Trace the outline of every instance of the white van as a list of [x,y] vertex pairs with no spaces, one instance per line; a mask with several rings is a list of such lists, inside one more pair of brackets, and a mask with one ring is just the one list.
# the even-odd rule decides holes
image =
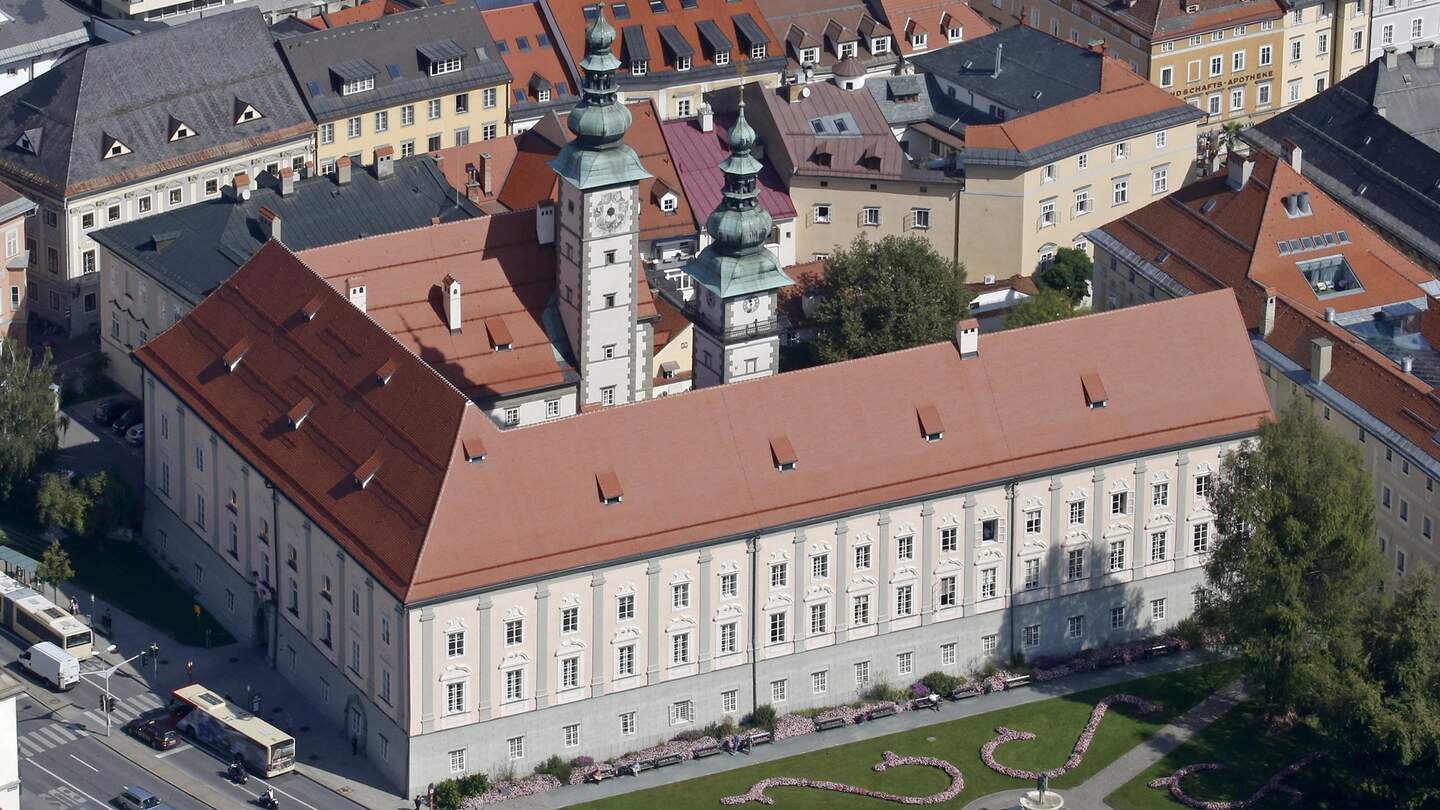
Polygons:
[[78,660],[52,642],[42,642],[34,645],[21,654],[19,661],[24,668],[50,684],[57,690],[68,690],[80,680],[80,669]]

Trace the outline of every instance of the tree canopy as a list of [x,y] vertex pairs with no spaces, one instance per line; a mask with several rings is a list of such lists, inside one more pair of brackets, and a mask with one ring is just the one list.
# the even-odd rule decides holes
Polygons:
[[36,568],[36,576],[42,582],[50,586],[53,592],[74,577],[75,573],[68,554],[60,544],[58,540],[54,540],[43,554]]
[[1325,685],[1336,683],[1341,668],[1361,655],[1361,620],[1379,579],[1378,552],[1373,542],[1374,520],[1370,479],[1355,448],[1320,424],[1304,400],[1298,400],[1261,428],[1259,443],[1247,443],[1224,460],[1213,500],[1217,539],[1205,570],[1213,592],[1200,616],[1233,644],[1266,712],[1277,718],[1315,711]]
[[1035,275],[1035,280],[1040,287],[1053,289],[1064,294],[1076,306],[1089,294],[1093,270],[1092,260],[1083,250],[1072,248],[1060,248],[1048,266]]
[[58,527],[76,536],[101,536],[113,529],[133,523],[139,508],[132,491],[119,476],[109,471],[99,471],[76,481],[59,474],[49,474],[43,478],[36,495],[37,515],[43,525]]
[[17,342],[7,339],[0,342],[0,498],[10,498],[16,484],[30,475],[43,457],[55,450],[58,445],[56,398],[51,388],[55,375],[55,367],[49,351],[45,352],[38,363],[32,363],[31,352]]
[[1047,287],[1041,286],[1037,294],[1029,297],[1005,311],[1003,324],[1006,329],[1037,325],[1067,319],[1079,313],[1066,293]]
[[925,238],[889,236],[873,242],[861,236],[827,260],[822,285],[822,298],[814,315],[817,326],[816,351],[820,360],[827,363],[894,351],[953,338],[956,323],[967,317],[970,295],[963,285],[965,277],[963,266],[940,255]]

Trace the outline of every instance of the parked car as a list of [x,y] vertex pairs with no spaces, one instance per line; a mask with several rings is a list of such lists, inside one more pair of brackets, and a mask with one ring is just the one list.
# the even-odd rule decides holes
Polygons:
[[117,434],[122,435],[133,426],[141,422],[143,418],[143,410],[138,404],[126,410],[116,419],[112,425],[112,430]]
[[98,424],[107,425],[111,423],[127,409],[136,405],[135,401],[129,397],[123,396],[117,396],[104,400],[94,408],[94,419]]
[[131,426],[125,434],[125,441],[130,445],[139,447],[144,444],[144,424],[142,422]]
[[125,726],[125,730],[135,738],[158,750],[167,750],[179,744],[180,738],[171,721],[167,723],[167,718],[138,718]]
[[128,786],[115,798],[114,803],[125,810],[172,810],[171,806],[164,804],[159,797],[144,788]]

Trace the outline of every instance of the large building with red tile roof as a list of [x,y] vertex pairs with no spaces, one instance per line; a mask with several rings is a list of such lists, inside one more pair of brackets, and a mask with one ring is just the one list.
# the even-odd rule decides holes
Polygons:
[[824,78],[831,75],[839,63],[847,59],[855,60],[865,72],[884,73],[892,69],[898,58],[896,39],[904,34],[895,32],[862,0],[764,0],[764,11],[769,24],[782,39],[791,69],[811,78]]
[[[273,241],[179,322],[136,352],[146,387],[146,538],[221,622],[245,640],[263,632],[283,674],[337,727],[349,728],[371,767],[409,796],[448,775],[448,752],[461,750],[470,770],[528,769],[570,740],[574,754],[609,757],[769,702],[800,708],[846,702],[849,688],[800,689],[812,672],[828,672],[831,686],[847,682],[855,667],[960,673],[1013,656],[1050,656],[1166,630],[1193,610],[1208,548],[1190,533],[1213,519],[1207,497],[1223,457],[1271,412],[1234,296],[1226,292],[981,337],[969,320],[949,342],[505,430],[449,381],[444,364],[380,322],[394,317],[368,301],[392,283],[377,277],[364,305]],[[686,448],[657,463],[655,447]],[[466,319],[460,329],[498,333]]]
[[965,0],[877,0],[876,4],[882,22],[896,33],[894,46],[898,53],[907,57],[992,33],[998,26],[988,20]]
[[1269,153],[1229,159],[1228,174],[1201,181],[1096,231],[1095,302],[1109,310],[1228,288],[1236,292],[1244,311],[1265,384],[1278,411],[1294,400],[1305,401],[1327,425],[1355,443],[1374,479],[1377,541],[1394,575],[1440,563],[1433,539],[1440,501],[1434,493],[1440,465],[1440,282],[1309,179],[1302,151],[1291,144],[1282,158]]
[[508,109],[510,133],[517,133],[532,126],[550,112],[567,110],[578,101],[579,72],[576,63],[557,40],[555,22],[543,0],[507,0],[506,4],[490,3],[481,6],[481,14],[512,77],[510,89],[512,95]]
[[[771,0],[618,0],[605,5],[605,14],[618,32],[612,51],[621,63],[616,79],[627,100],[653,99],[662,118],[687,118],[699,114],[706,94],[752,81],[775,87],[786,66],[783,37],[776,35],[763,12]],[[592,0],[544,0],[571,55],[577,62],[585,52],[585,30],[600,13],[601,4]]]

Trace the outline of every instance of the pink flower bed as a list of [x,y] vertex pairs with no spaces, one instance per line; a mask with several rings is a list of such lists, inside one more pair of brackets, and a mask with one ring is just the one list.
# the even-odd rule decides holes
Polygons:
[[951,801],[965,789],[963,775],[953,764],[936,758],[899,756],[890,751],[884,751],[882,761],[873,766],[873,770],[880,772],[899,766],[913,765],[933,767],[943,771],[951,777],[951,784],[943,791],[927,796],[906,796],[828,781],[789,777],[772,777],[757,782],[747,793],[722,798],[721,803],[727,805],[739,805],[751,802],[773,805],[775,800],[766,794],[767,789],[774,787],[803,787],[868,797],[905,805],[930,805]]
[[560,787],[560,782],[556,777],[547,774],[532,776],[513,781],[498,782],[485,793],[478,797],[467,798],[461,803],[462,810],[467,810],[479,806],[496,804],[508,799],[539,794]]
[[1302,798],[1302,793],[1284,782],[1318,756],[1318,752],[1309,755],[1279,771],[1249,798],[1230,801],[1209,801],[1194,798],[1185,793],[1180,783],[1189,773],[1224,768],[1220,763],[1198,763],[1180,768],[1171,775],[1152,780],[1148,786],[1158,789],[1168,789],[1172,797],[1185,806],[1199,810],[1242,810],[1254,805],[1271,792],[1280,792],[1288,795],[1292,803]]
[[[1113,694],[1102,699],[1092,711],[1089,721],[1077,740],[1070,756],[1064,765],[1043,773],[1051,778],[1056,778],[1079,766],[1093,741],[1096,730],[1111,705],[1118,704],[1134,705],[1143,713],[1151,713],[1160,709],[1158,705],[1130,694]],[[996,728],[997,736],[981,746],[981,760],[991,769],[1004,775],[1033,782],[1040,776],[1040,772],[1022,770],[999,764],[994,757],[994,752],[1000,745],[1017,740],[1030,740],[1036,738],[1033,733],[1015,730],[1002,726]]]

